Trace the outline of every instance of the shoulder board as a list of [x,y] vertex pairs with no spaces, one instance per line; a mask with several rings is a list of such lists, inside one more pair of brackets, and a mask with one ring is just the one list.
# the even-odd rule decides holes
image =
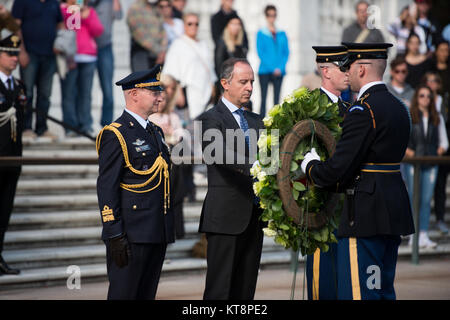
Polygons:
[[121,124],[114,122],[113,122],[109,125],[114,127],[117,128],[118,128],[122,126]]
[[122,125],[118,123],[114,122],[109,125],[107,125],[101,130],[97,136],[96,141],[96,146],[97,154],[99,153],[100,145],[102,136],[105,130],[111,131],[115,134],[118,139],[123,151],[126,158],[128,157],[128,153],[126,149],[126,145],[125,140],[119,130],[118,130]]

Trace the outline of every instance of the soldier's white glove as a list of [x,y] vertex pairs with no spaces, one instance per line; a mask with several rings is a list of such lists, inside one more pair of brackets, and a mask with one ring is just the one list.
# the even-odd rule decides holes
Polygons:
[[316,148],[312,148],[310,152],[307,153],[304,157],[304,159],[301,164],[301,168],[304,174],[305,173],[306,175],[306,169],[309,162],[313,160],[319,160],[320,162],[320,157],[317,153],[315,149]]

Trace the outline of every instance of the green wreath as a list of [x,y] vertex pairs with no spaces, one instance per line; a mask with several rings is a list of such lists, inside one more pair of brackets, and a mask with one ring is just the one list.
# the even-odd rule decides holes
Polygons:
[[[324,252],[328,251],[330,243],[337,241],[333,232],[337,227],[342,202],[335,206],[332,213],[324,224],[317,228],[310,228],[306,225],[296,223],[292,217],[286,214],[280,195],[280,188],[277,181],[277,170],[273,170],[274,158],[279,170],[282,165],[279,156],[278,148],[280,143],[298,122],[309,119],[317,121],[326,126],[336,142],[340,137],[342,130],[339,124],[343,119],[339,115],[339,108],[337,103],[330,103],[327,96],[318,89],[311,91],[303,87],[296,90],[280,104],[274,106],[263,120],[267,131],[262,133],[258,141],[258,160],[251,169],[251,173],[255,180],[253,186],[255,194],[260,198],[260,205],[263,210],[262,220],[268,223],[267,227],[263,229],[265,235],[274,237],[275,242],[294,251],[300,250],[302,255],[313,254],[318,247]],[[330,157],[322,141],[312,134],[310,139],[302,139],[298,144],[292,157],[289,176],[292,188],[292,195],[298,206],[311,215],[319,214],[334,194],[307,184],[306,179],[299,179],[302,175],[300,166],[305,154],[314,147],[323,161]],[[267,158],[271,159],[272,163],[267,163]]]

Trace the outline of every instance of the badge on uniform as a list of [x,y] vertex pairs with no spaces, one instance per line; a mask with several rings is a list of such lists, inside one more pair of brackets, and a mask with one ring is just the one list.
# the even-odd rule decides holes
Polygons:
[[364,108],[360,106],[354,106],[348,111],[351,112],[355,110],[365,111],[364,110]]
[[150,146],[148,145],[142,145],[144,146],[135,147],[136,151],[139,152],[149,151],[150,150]]

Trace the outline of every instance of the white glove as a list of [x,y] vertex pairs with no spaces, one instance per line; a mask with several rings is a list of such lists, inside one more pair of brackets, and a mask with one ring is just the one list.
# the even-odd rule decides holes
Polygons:
[[313,160],[319,160],[320,162],[320,157],[317,153],[315,149],[316,148],[312,148],[310,152],[307,153],[304,157],[304,159],[301,164],[301,168],[304,174],[305,173],[306,175],[306,169],[309,162]]

